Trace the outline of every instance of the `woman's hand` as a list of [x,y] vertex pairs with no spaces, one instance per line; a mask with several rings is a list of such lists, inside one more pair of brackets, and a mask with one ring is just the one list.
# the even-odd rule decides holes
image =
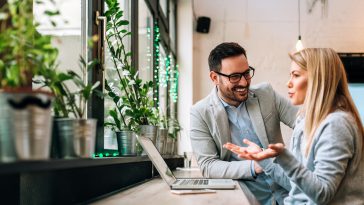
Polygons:
[[225,148],[233,152],[238,155],[238,157],[247,159],[252,160],[260,161],[261,160],[278,156],[284,149],[284,145],[282,143],[270,144],[268,145],[268,149],[263,149],[261,148],[256,144],[244,138],[243,142],[249,146],[245,147],[241,147],[231,143],[228,143],[224,144],[224,148]]
[[[230,143],[225,143],[223,147],[233,152],[238,155],[251,154],[255,154],[261,152],[262,150],[258,145],[246,139],[244,139],[243,142],[249,146],[247,147],[241,147],[237,145]],[[241,157],[244,158],[246,157]]]

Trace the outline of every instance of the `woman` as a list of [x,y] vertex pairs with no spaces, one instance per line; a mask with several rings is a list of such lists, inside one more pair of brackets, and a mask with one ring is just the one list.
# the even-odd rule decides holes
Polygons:
[[289,151],[280,143],[269,145],[267,149],[263,149],[244,138],[247,147],[241,147],[228,143],[223,146],[243,158],[259,161],[258,162],[266,174],[276,177],[266,159],[276,157],[275,162],[283,168],[286,175],[281,177],[288,177],[292,187],[288,197],[284,199],[284,204],[364,204],[364,166],[363,147],[364,129],[357,110],[349,93],[346,75],[343,65],[339,57],[333,49],[323,48],[308,48],[290,55],[291,61],[290,79],[287,84],[291,102],[295,105],[303,105],[298,115]]

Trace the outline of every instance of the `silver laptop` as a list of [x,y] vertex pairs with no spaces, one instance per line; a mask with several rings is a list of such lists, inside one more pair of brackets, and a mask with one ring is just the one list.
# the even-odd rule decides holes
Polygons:
[[184,190],[189,189],[187,190],[194,189],[235,189],[235,182],[230,179],[205,179],[201,178],[187,179],[189,178],[178,179],[174,176],[172,172],[168,167],[166,163],[150,139],[146,137],[137,135],[137,139],[143,148],[156,168],[163,179],[169,186],[172,189]]

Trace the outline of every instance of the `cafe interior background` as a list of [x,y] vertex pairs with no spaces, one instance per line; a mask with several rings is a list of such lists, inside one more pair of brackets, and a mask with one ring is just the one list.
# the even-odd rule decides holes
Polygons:
[[[176,32],[171,28],[171,43],[177,50],[173,51],[177,61],[179,74],[177,112],[179,122],[182,128],[178,149],[180,154],[191,149],[188,133],[189,127],[189,110],[193,104],[209,94],[213,86],[208,74],[207,58],[211,49],[222,42],[236,42],[242,45],[247,51],[249,64],[257,69],[251,84],[257,84],[261,82],[268,82],[283,96],[287,97],[286,83],[288,79],[290,62],[288,54],[296,49],[299,34],[304,47],[333,47],[337,52],[359,56],[357,63],[363,67],[364,35],[363,12],[364,2],[359,0],[342,1],[338,0],[253,0],[230,0],[226,1],[218,0],[177,0]],[[80,27],[85,26],[82,22],[81,7],[80,1],[69,0],[57,1],[62,16],[69,22],[53,28],[45,26],[39,30],[55,35],[54,45],[60,49],[59,63],[59,69],[77,68],[78,56],[84,52]],[[152,37],[148,37],[148,29],[153,29],[151,23],[153,16],[144,0],[139,0],[138,20],[139,52],[139,68],[144,79],[152,79],[153,68],[148,63],[152,54]],[[364,92],[363,88],[364,78],[361,82],[351,83],[352,94],[363,118],[364,114]],[[211,20],[208,33],[202,33],[196,31],[198,17],[207,17]],[[174,21],[172,5],[174,1],[169,1],[169,10],[167,6],[167,0],[161,0],[160,4],[166,6],[161,8],[169,11],[170,15],[169,21]],[[284,138],[288,141],[291,131],[282,125]],[[131,1],[120,1],[121,7],[131,9]],[[109,135],[105,135],[105,140],[115,147],[115,140],[109,139]],[[36,6],[34,10],[39,19],[44,19]],[[130,11],[125,9],[125,14],[130,15]],[[176,34],[176,39],[172,38]]]
[[[237,42],[246,49],[249,64],[257,69],[251,83],[256,84],[263,82],[269,82],[282,96],[287,97],[286,83],[289,77],[289,70],[290,62],[288,53],[296,50],[296,44],[300,36],[303,47],[330,47],[336,50],[341,56],[347,68],[358,76],[352,76],[349,72],[350,89],[362,119],[364,119],[364,12],[364,1],[360,0],[204,0],[123,0],[119,0],[120,6],[124,12],[124,16],[130,23],[129,28],[133,33],[126,46],[133,51],[133,59],[137,61],[139,76],[144,80],[152,80],[158,76],[158,88],[153,91],[158,93],[158,108],[163,113],[175,116],[179,123],[181,130],[178,136],[178,143],[177,153],[182,156],[184,152],[192,152],[189,137],[189,111],[193,104],[208,95],[214,86],[209,77],[209,71],[207,60],[210,51],[221,42]],[[36,20],[41,23],[37,30],[42,34],[53,35],[52,44],[59,49],[58,69],[65,70],[72,68],[78,73],[78,64],[80,55],[87,58],[91,55],[88,41],[101,39],[90,34],[90,30],[99,22],[97,26],[102,27],[102,18],[96,19],[94,8],[98,1],[70,0],[56,0],[55,4],[60,13],[56,28],[50,25],[43,11],[55,5],[48,4],[34,5],[33,10]],[[117,149],[117,141],[111,130],[104,128],[104,149]],[[105,65],[106,79],[113,80],[113,67],[106,51]],[[210,19],[207,32],[195,31],[202,16]],[[173,87],[166,77],[166,73],[173,69],[176,74]],[[287,143],[292,131],[282,124],[283,135]],[[105,101],[105,110],[113,103]],[[156,54],[160,60],[158,63],[153,62]],[[138,43],[133,45],[136,36]],[[103,116],[106,121],[109,116]]]

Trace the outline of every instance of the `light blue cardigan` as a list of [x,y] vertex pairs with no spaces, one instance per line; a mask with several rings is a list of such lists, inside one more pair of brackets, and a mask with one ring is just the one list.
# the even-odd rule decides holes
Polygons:
[[304,123],[304,119],[297,119],[297,123],[291,141],[290,152],[287,149],[273,160],[280,165],[284,170],[286,175],[282,176],[275,175],[273,167],[266,159],[259,162],[266,174],[271,176],[277,180],[282,181],[281,177],[285,177],[289,178],[292,188],[289,193],[289,196],[285,198],[284,204],[348,204],[352,205],[357,204],[364,204],[364,159],[362,146],[363,142],[363,136],[360,136],[353,118],[350,114],[341,111],[337,111],[328,115],[315,132],[309,155],[305,157],[305,149],[306,143],[303,135]]

